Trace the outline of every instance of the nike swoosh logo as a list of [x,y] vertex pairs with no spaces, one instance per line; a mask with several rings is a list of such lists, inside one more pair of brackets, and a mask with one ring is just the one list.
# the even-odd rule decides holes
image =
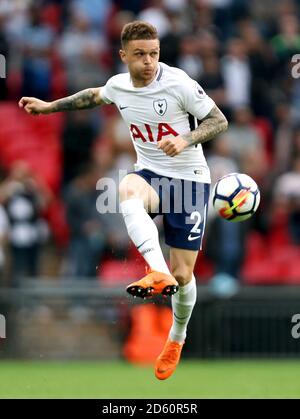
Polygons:
[[146,239],[144,242],[137,246],[137,250],[138,249],[148,241],[152,239]]
[[119,106],[119,109],[122,110],[127,108],[130,106]]
[[188,240],[191,241],[198,239],[202,236],[198,235],[200,236],[193,236],[195,237],[191,236],[191,233],[188,237]]

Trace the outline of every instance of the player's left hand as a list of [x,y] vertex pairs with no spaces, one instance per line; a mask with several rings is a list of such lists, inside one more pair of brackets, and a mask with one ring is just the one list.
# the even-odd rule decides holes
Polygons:
[[185,140],[179,135],[180,136],[178,136],[174,138],[166,138],[159,141],[157,147],[162,150],[165,154],[171,157],[174,157],[187,147],[189,146],[189,143]]

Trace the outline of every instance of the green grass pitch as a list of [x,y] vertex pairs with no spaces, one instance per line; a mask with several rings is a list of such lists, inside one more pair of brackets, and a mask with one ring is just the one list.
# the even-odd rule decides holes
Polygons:
[[169,379],[165,381],[160,381],[155,378],[151,367],[138,367],[121,361],[111,362],[66,362],[0,361],[1,378],[0,383],[0,398],[106,398],[110,399],[125,398],[151,398],[155,399],[164,398],[174,399],[179,398],[273,398],[300,398],[300,361],[263,360],[239,361],[196,361],[182,360],[175,374]]

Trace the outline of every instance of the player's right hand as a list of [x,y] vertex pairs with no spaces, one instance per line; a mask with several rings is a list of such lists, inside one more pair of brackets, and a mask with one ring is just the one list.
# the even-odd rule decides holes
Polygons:
[[33,115],[46,114],[51,112],[50,107],[50,103],[41,100],[33,97],[22,97],[19,102],[19,107],[22,108],[28,113]]

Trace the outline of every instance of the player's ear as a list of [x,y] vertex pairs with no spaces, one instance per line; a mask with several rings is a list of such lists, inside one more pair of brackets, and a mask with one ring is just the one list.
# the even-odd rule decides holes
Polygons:
[[126,52],[122,49],[120,49],[119,52],[120,57],[123,63],[126,64],[127,64]]

